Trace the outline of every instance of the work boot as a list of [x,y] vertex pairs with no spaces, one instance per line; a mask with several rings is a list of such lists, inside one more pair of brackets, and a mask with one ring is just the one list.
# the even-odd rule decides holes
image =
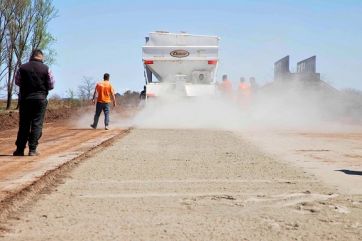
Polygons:
[[24,150],[21,150],[17,149],[13,152],[13,156],[24,156]]
[[41,154],[35,150],[29,150],[29,156],[38,156]]
[[91,124],[90,127],[94,129],[96,129],[96,126],[93,124]]

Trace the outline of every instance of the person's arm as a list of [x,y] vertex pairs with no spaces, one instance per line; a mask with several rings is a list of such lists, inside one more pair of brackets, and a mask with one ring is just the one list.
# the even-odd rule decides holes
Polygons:
[[112,88],[112,93],[111,94],[114,108],[116,105],[116,100],[113,87]]
[[93,93],[92,103],[95,104],[96,102],[97,86],[96,88],[95,86],[94,95]]
[[113,104],[114,107],[116,107],[116,101],[115,96],[116,95],[112,94]]
[[49,68],[48,73],[48,90],[50,90],[54,89],[55,80],[53,74],[51,70]]
[[20,70],[18,69],[15,76],[15,84],[20,87],[21,81],[21,77]]

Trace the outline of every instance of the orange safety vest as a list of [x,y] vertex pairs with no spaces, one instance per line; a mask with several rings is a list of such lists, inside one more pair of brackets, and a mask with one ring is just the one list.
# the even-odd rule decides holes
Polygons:
[[246,83],[240,83],[239,85],[239,89],[240,93],[244,94],[245,95],[249,95],[250,93],[250,85]]
[[113,87],[112,86],[109,81],[102,81],[96,84],[96,90],[98,94],[97,102],[104,103],[111,103],[112,100],[111,97],[114,93]]
[[250,88],[250,86],[248,84],[244,83],[240,83],[239,86],[239,90],[245,90]]
[[222,80],[221,86],[221,90],[225,92],[232,92],[232,84],[230,80],[224,80],[223,82]]

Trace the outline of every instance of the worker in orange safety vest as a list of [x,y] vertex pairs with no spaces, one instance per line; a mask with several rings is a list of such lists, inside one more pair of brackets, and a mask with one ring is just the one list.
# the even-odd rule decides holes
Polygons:
[[249,105],[251,93],[251,89],[249,84],[245,82],[245,78],[241,76],[240,81],[238,88],[238,100],[241,105],[245,107],[245,106]]
[[238,89],[240,93],[241,91],[241,93],[250,95],[250,86],[249,84],[245,82],[245,78],[243,77],[240,78],[239,89]]
[[222,77],[222,82],[219,86],[220,90],[222,94],[222,95],[231,97],[232,95],[232,84],[230,80],[229,80],[227,75],[225,73]]

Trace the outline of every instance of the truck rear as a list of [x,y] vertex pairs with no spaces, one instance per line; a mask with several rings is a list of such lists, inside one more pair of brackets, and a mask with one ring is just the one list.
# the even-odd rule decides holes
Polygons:
[[152,32],[146,38],[146,42],[142,49],[142,55],[145,70],[146,90],[146,98],[160,96],[209,96],[214,95],[216,90],[215,79],[218,63],[218,46],[219,38],[215,36],[194,35],[182,33]]

